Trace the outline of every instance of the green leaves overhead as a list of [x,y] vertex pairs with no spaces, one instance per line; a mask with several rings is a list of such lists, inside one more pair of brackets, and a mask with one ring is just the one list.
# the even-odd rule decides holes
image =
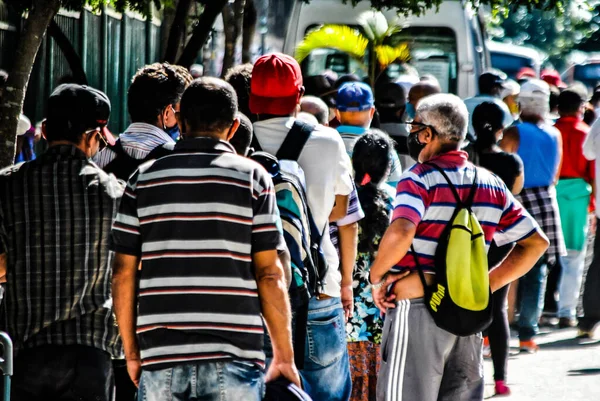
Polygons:
[[[564,4],[564,0],[466,0],[475,7],[484,6],[489,6],[493,11],[505,14],[520,7],[524,7],[529,10],[537,9],[549,11],[554,10],[562,13]],[[426,11],[427,9],[438,8],[443,0],[339,0],[345,3],[355,5],[361,2],[370,2],[372,7],[377,10],[390,9],[396,9],[399,14],[406,15],[410,14],[419,15]],[[303,0],[307,3],[311,0]]]

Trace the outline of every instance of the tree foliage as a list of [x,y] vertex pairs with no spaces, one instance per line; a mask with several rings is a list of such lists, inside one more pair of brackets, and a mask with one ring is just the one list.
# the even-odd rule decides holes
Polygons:
[[541,10],[528,10],[524,7],[520,7],[506,15],[498,14],[492,19],[490,33],[495,39],[520,45],[531,45],[547,53],[551,62],[559,67],[563,64],[566,55],[597,32],[599,27],[598,12],[590,9],[588,5],[578,0],[567,0],[561,13]]
[[[561,11],[563,7],[563,0],[468,0],[474,7],[487,6],[494,11],[503,13],[516,10],[523,6],[528,10],[537,9],[551,11]],[[428,9],[439,8],[443,0],[339,0],[345,3],[349,3],[353,5],[366,1],[370,1],[372,7],[379,10],[386,9],[396,9],[400,14],[409,15],[407,14],[420,15]],[[308,3],[311,0],[303,0]]]

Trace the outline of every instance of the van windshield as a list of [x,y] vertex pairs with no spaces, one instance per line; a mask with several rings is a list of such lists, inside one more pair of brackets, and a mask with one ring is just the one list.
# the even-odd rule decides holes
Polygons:
[[522,56],[517,55],[513,55],[504,53],[491,51],[492,67],[496,69],[500,70],[507,74],[508,78],[514,79],[518,73],[521,68],[526,67],[535,69],[536,66],[534,61],[530,58]]
[[[410,48],[411,58],[408,68],[399,64],[393,64],[383,73],[393,80],[408,71],[412,67],[417,70],[418,76],[433,75],[438,79],[443,92],[456,93],[457,89],[458,64],[456,36],[452,29],[440,27],[418,27],[414,26],[404,28],[389,38],[386,44],[394,46],[407,42]],[[364,65],[336,50],[327,48],[313,51],[302,64],[303,70],[306,76],[317,75],[326,70],[332,70],[341,75],[354,73],[360,77],[365,77],[369,74],[364,69]],[[314,26],[308,29],[307,33],[318,27]],[[368,57],[365,61],[366,65]]]

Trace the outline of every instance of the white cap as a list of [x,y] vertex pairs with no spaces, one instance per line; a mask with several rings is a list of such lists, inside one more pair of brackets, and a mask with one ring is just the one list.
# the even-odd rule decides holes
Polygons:
[[521,89],[521,86],[515,81],[511,79],[507,79],[504,84],[503,86],[504,88],[501,93],[501,98],[503,99],[509,96],[514,96],[519,94]]
[[521,85],[520,92],[520,96],[550,96],[550,88],[548,84],[544,81],[539,79],[529,79]]
[[25,134],[31,127],[31,123],[29,119],[25,116],[22,114],[19,116],[19,120],[17,128],[17,136],[21,136]]

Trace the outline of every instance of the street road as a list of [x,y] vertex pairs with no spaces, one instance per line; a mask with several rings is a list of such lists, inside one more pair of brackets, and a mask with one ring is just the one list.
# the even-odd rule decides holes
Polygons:
[[600,329],[595,340],[586,340],[576,339],[577,329],[551,329],[546,327],[541,329],[542,333],[537,338],[540,349],[536,354],[518,354],[518,341],[514,331],[511,341],[511,356],[508,363],[508,378],[507,383],[511,389],[512,394],[508,397],[494,397],[493,370],[491,360],[485,360],[485,368],[486,386],[485,395],[487,399],[494,399],[506,398],[512,401],[584,401],[600,400]]

